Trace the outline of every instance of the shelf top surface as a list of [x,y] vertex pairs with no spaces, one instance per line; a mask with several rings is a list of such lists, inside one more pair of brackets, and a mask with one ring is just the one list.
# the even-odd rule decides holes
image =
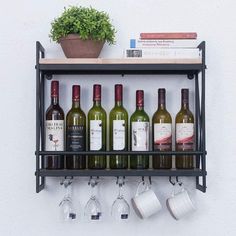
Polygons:
[[121,58],[116,59],[96,58],[70,58],[52,59],[48,59],[42,58],[44,59],[40,59],[39,63],[42,65],[48,65],[52,64],[57,65],[62,65],[75,64],[73,65],[80,64],[86,64],[107,65],[118,64],[120,65],[125,64],[153,64],[201,64],[201,58],[191,59],[151,59],[131,58],[127,58],[123,59]]
[[115,59],[108,59],[98,58],[88,59],[90,58],[82,59],[76,59],[78,58],[70,59],[67,58],[63,59],[46,59],[44,58],[39,60],[39,69],[45,73],[58,74],[81,74],[134,74],[185,74],[196,73],[201,71],[203,67],[202,63],[201,58],[193,59],[141,59],[137,58]]

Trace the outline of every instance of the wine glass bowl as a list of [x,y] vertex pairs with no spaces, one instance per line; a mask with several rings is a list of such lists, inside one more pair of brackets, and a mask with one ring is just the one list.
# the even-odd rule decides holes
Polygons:
[[102,215],[101,210],[101,206],[99,202],[95,196],[91,196],[91,197],[87,203],[85,207],[85,218],[90,221],[90,220],[94,221],[92,220],[100,220]]
[[72,200],[70,198],[66,198],[64,199],[63,199],[59,205],[60,206],[61,214],[61,218],[65,221],[72,221],[76,219],[76,214],[73,208]]
[[125,182],[119,182],[119,178],[117,183],[119,188],[119,192],[117,197],[115,201],[113,202],[111,210],[111,216],[112,216],[114,220],[119,221],[128,220],[130,213],[130,207],[128,203],[125,199],[122,193],[122,187],[124,183]]
[[72,197],[72,180],[70,179],[65,179],[61,184],[64,188],[65,194],[62,200],[59,205],[60,209],[60,215],[62,220],[67,221],[72,221],[76,219],[76,212],[73,206]]
[[85,207],[84,215],[87,221],[96,221],[101,220],[102,212],[101,204],[100,203],[97,197],[95,192],[97,184],[98,184],[97,180],[93,179],[90,179],[89,184],[91,187],[91,196],[87,203]]

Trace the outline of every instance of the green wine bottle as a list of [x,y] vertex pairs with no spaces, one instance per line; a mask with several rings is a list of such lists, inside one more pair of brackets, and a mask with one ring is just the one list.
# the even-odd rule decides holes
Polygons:
[[[189,109],[189,90],[187,89],[182,89],[181,92],[181,109],[177,115],[176,116],[176,121],[175,119],[176,127],[176,150],[179,151],[193,151],[194,149],[194,117],[192,113]],[[183,169],[190,169],[194,168],[194,159],[193,155],[176,155],[176,168]]]
[[[120,151],[122,154],[122,151],[127,151],[128,149],[128,114],[124,107],[123,106],[123,86],[120,84],[116,84],[115,87],[115,105],[113,109],[111,110],[109,118],[109,126],[110,130],[109,134],[110,137],[109,142],[110,150],[113,151]],[[110,168],[113,169],[123,169],[128,168],[128,157],[124,155],[114,155],[110,156]]]
[[[166,109],[166,95],[165,97],[166,92],[164,88],[158,90],[158,109],[154,114],[152,120],[153,145],[154,152],[155,151],[172,151],[172,119],[170,114]],[[168,169],[172,168],[172,156],[170,155],[154,155],[153,158],[153,168],[156,169]]]
[[[132,115],[130,119],[131,141],[131,150],[134,151],[149,151],[149,128],[150,130],[149,118],[145,111],[144,110],[144,91],[142,90],[137,90],[136,93],[136,110]],[[149,168],[149,156],[147,155],[132,155],[130,158],[130,168],[135,169],[145,169]]]
[[[101,85],[95,84],[93,88],[93,101],[94,103],[88,114],[88,149],[91,151],[106,151],[106,134],[107,118],[105,110],[102,108],[101,103]],[[99,155],[95,154],[97,155],[90,155],[88,158],[88,168],[93,169],[105,169],[106,167],[106,157],[103,155]]]
[[[74,85],[72,89],[72,107],[68,113],[66,119],[66,150],[69,151],[85,151],[86,149],[86,118],[85,114],[80,107],[80,86],[78,85]],[[86,158],[85,156],[77,155],[67,155],[66,158],[66,168],[69,169],[85,169],[86,167]]]

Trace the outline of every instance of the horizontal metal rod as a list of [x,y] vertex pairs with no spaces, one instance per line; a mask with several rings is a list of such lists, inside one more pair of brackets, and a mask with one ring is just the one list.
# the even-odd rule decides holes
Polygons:
[[185,152],[181,151],[170,151],[166,152],[154,151],[82,151],[78,152],[64,151],[39,151],[38,154],[41,155],[201,155],[207,152],[199,151],[191,151]]
[[112,176],[116,177],[121,176],[202,176],[207,174],[206,172],[200,169],[169,169],[167,170],[159,169],[153,170],[155,169],[145,169],[141,170],[133,169],[116,170],[110,169],[98,170],[94,169],[74,170],[69,170],[65,169],[61,170],[51,170],[41,169],[39,172],[40,177],[41,176],[62,177],[69,176]]

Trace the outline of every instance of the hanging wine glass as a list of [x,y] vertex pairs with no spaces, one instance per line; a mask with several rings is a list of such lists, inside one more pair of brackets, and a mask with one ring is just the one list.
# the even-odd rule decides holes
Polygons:
[[60,213],[62,220],[67,221],[74,221],[76,218],[76,212],[73,206],[72,197],[72,180],[70,179],[65,179],[62,183],[62,184],[64,188],[65,194],[62,200],[59,205],[60,209]]
[[85,212],[84,212],[86,220],[89,221],[96,221],[101,220],[102,213],[101,206],[101,205],[96,195],[96,188],[98,183],[97,180],[91,178],[89,182],[89,183],[91,187],[91,194],[90,198],[87,203],[85,207]]
[[123,195],[122,190],[124,183],[122,179],[122,183],[120,178],[118,178],[117,183],[119,188],[118,195],[116,199],[112,205],[111,214],[114,219],[118,221],[128,220],[130,213],[130,207],[128,203],[125,199]]

